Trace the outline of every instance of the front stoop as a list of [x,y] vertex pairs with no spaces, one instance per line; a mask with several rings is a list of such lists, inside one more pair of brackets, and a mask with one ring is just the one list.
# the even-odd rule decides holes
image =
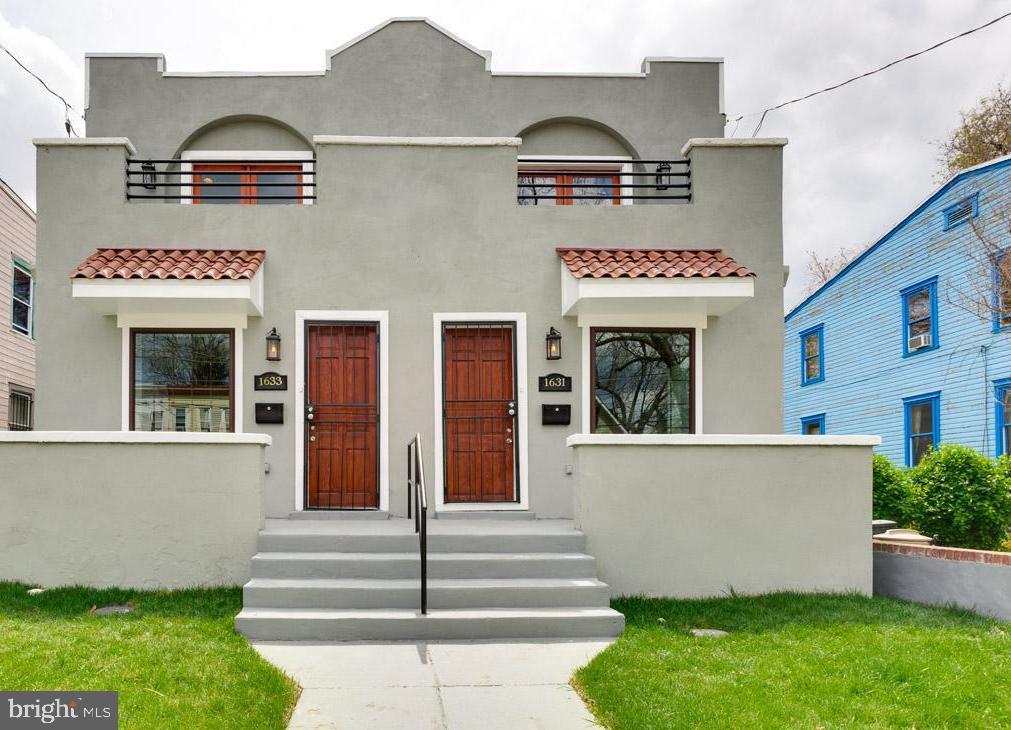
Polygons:
[[413,521],[395,518],[386,521],[268,520],[259,537],[259,553],[252,559],[252,578],[243,588],[243,609],[236,618],[236,629],[251,639],[337,641],[610,637],[622,633],[625,617],[609,607],[607,585],[597,580],[595,558],[585,553],[585,537],[567,520],[451,520],[428,523],[429,614],[420,615],[418,536],[413,531]]

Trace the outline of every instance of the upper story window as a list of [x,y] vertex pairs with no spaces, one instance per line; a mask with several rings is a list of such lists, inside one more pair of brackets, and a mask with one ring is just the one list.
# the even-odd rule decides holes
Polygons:
[[824,328],[822,324],[803,331],[800,335],[801,359],[801,385],[807,385],[824,381]]
[[621,176],[619,171],[602,169],[594,170],[526,170],[521,168],[518,175],[518,201],[520,205],[619,205],[621,201]]
[[903,342],[904,357],[935,349],[939,346],[938,338],[937,295],[937,276],[902,290]]
[[31,268],[19,260],[13,260],[11,330],[25,335],[33,336],[34,279]]
[[814,415],[801,418],[801,433],[804,435],[825,435],[825,429],[826,414],[823,413]]
[[996,254],[994,262],[993,281],[994,286],[993,301],[993,327],[995,331],[1011,327],[1011,250],[1005,249]]
[[192,204],[301,204],[303,200],[303,164],[286,164],[261,162],[253,163],[219,163],[193,162],[192,167],[193,175]]
[[967,222],[978,215],[978,192],[961,200],[943,210],[944,230],[948,230]]
[[905,466],[916,466],[931,449],[936,447],[940,439],[940,392],[904,398]]

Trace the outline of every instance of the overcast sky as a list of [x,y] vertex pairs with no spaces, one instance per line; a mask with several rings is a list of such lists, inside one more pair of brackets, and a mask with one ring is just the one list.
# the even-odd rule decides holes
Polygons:
[[[83,57],[86,52],[162,52],[171,71],[246,70],[317,70],[323,68],[325,52],[392,16],[427,16],[476,47],[492,51],[492,69],[502,71],[635,72],[646,55],[725,57],[727,113],[732,118],[831,84],[927,46],[1011,10],[1011,0],[820,0],[813,2],[766,0],[684,1],[664,0],[505,2],[501,0],[326,2],[222,2],[179,0],[169,3],[82,0],[0,0],[0,39],[74,106],[73,125],[82,133]],[[785,258],[793,272],[785,297],[788,307],[800,301],[806,282],[807,251],[827,252],[876,240],[936,188],[936,141],[958,123],[958,113],[1002,81],[1011,81],[1011,23],[1011,19],[843,89],[769,115],[760,135],[789,137],[785,160]],[[0,53],[0,175],[33,206],[35,193],[33,137],[64,136],[62,105]],[[727,135],[751,136],[756,116],[727,127]],[[670,140],[673,153],[685,140]]]

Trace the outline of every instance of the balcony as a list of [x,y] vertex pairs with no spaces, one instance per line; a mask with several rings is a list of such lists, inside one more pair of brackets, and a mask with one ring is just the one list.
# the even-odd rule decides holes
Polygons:
[[603,158],[578,158],[520,157],[517,170],[517,201],[519,205],[625,205],[666,202],[688,203],[692,200],[690,159],[662,160]]
[[168,159],[145,159],[126,158],[126,197],[128,201],[176,201],[182,204],[211,204],[296,205],[311,204],[316,198],[315,157],[298,157],[292,152],[291,159],[224,157],[220,155],[190,156]]

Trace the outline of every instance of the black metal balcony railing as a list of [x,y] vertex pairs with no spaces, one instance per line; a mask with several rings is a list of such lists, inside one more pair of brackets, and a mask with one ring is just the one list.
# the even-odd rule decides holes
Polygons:
[[315,159],[228,159],[174,159],[128,159],[126,165],[126,199],[131,200],[167,200],[186,201],[196,204],[242,203],[249,204],[299,204],[316,199]]
[[690,160],[647,160],[641,159],[601,161],[599,165],[581,160],[560,158],[550,159],[522,160],[518,170],[517,201],[520,205],[538,205],[543,200],[548,205],[584,205],[617,204],[627,201],[692,201]]

